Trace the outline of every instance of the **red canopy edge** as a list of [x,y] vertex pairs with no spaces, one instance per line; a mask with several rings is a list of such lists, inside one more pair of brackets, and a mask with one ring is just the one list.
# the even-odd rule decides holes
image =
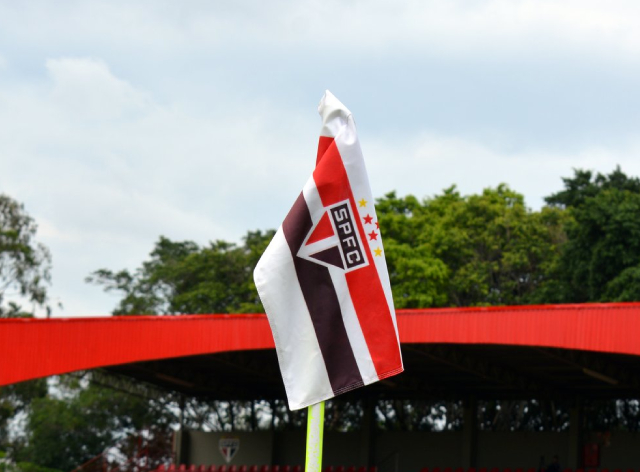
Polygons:
[[[274,348],[273,340],[265,314],[234,315],[141,316],[85,318],[27,319],[0,319],[0,386],[35,378],[100,367],[144,361],[229,351]],[[434,343],[493,344],[550,347],[640,355],[640,344],[637,339],[640,328],[640,303],[616,303],[612,304],[592,304],[398,310],[398,331],[402,343]]]

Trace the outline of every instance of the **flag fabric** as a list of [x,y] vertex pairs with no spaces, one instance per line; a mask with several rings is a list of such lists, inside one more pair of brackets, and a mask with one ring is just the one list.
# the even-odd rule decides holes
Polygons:
[[272,330],[290,409],[299,409],[402,372],[403,368],[393,302],[378,221],[353,118],[349,110],[327,90],[319,105],[322,124],[315,169],[254,270],[254,279]]

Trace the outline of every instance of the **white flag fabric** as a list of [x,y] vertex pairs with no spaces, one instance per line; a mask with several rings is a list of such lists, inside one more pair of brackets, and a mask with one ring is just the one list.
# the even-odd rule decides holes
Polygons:
[[354,121],[349,110],[327,90],[319,105],[322,125],[315,170],[257,265],[253,276],[272,330],[290,409],[299,409],[402,372],[403,368],[394,307],[377,217]]

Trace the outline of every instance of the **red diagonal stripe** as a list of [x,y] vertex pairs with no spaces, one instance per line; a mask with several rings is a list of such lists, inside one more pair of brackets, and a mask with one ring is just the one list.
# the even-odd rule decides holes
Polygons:
[[[378,273],[369,247],[366,243],[367,238],[360,218],[356,218],[357,224],[369,262],[369,266],[347,273],[346,278],[352,300],[368,347],[375,367],[379,377],[384,377],[392,371],[396,371],[402,366],[399,349],[392,318]],[[314,179],[324,207],[348,199],[357,216],[357,208],[345,168],[335,142],[332,142],[326,149],[313,174]]]
[[325,153],[328,147],[333,143],[334,139],[330,137],[322,136],[320,136],[318,145],[316,165],[317,166]]

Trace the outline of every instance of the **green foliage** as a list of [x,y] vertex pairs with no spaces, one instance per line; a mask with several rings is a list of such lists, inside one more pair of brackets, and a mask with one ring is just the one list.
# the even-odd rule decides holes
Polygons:
[[21,472],[61,472],[59,469],[44,467],[32,463],[26,462],[17,462],[17,470]]
[[565,211],[555,208],[545,208],[538,213],[525,208],[523,196],[502,185],[495,189],[485,189],[482,194],[462,197],[454,187],[446,189],[442,194],[420,202],[413,196],[399,198],[392,192],[376,203],[394,295],[394,302],[398,308],[407,308],[437,306],[467,306],[497,304],[522,304],[539,302],[560,253],[560,247],[565,239],[563,224],[566,220]]
[[[379,221],[385,244],[385,254],[390,273],[396,308],[540,303],[556,289],[551,276],[557,268],[561,245],[565,242],[564,224],[567,220],[567,212],[560,208],[546,208],[535,213],[525,207],[523,197],[502,184],[497,189],[486,189],[482,194],[464,197],[452,186],[440,195],[421,201],[412,196],[402,198],[391,192],[377,202]],[[103,269],[94,272],[87,280],[102,286],[108,291],[120,291],[123,296],[114,314],[242,313],[263,311],[252,277],[253,268],[273,235],[273,231],[247,233],[241,246],[219,240],[203,248],[190,241],[174,242],[161,237],[147,260],[134,272]]]
[[570,424],[570,413],[571,403],[565,400],[533,399],[529,400],[482,400],[478,402],[478,429],[486,431],[566,431]]
[[8,459],[5,452],[0,451],[0,472],[61,472],[60,470],[43,467],[31,463],[25,462],[20,462],[16,464]]
[[0,387],[0,448],[9,448],[10,446],[8,439],[8,424],[11,419],[21,412],[27,412],[31,402],[35,399],[44,397],[47,393],[47,388],[46,379],[38,379],[30,381],[23,382],[6,386]]
[[572,217],[566,224],[567,238],[558,268],[557,300],[565,302],[608,301],[631,301],[640,299],[640,291],[637,283],[640,278],[640,196],[640,179],[628,177],[618,168],[609,175],[598,174],[594,176],[588,171],[576,170],[573,178],[564,179],[565,189],[547,198],[548,204],[567,207]]
[[546,197],[545,200],[549,205],[562,207],[566,208],[571,207],[579,207],[583,205],[587,199],[595,197],[603,190],[613,189],[635,193],[640,193],[640,179],[629,177],[621,171],[619,165],[610,175],[604,175],[599,173],[595,175],[590,171],[575,169],[573,178],[562,178],[565,189]]
[[390,193],[376,202],[376,209],[385,247],[385,254],[394,295],[394,302],[397,308],[410,308],[434,306],[441,306],[447,303],[446,286],[450,271],[444,262],[436,256],[430,235],[436,229],[427,224],[429,220],[428,208],[411,195],[399,199],[395,193]]
[[396,400],[386,399],[376,401],[375,412],[376,428],[385,431],[461,431],[463,426],[463,406],[461,401]]
[[14,301],[10,301],[5,305],[7,296],[18,295],[37,306],[46,307],[46,286],[50,281],[50,271],[51,257],[46,247],[34,241],[37,226],[33,219],[25,213],[23,205],[5,195],[0,194],[0,317],[11,317],[28,316],[32,314],[25,311]]
[[116,272],[106,269],[95,271],[86,281],[103,286],[106,291],[118,290],[124,295],[113,314],[187,314],[210,313],[246,313],[263,311],[253,280],[253,270],[273,235],[274,231],[246,233],[242,247],[223,241],[212,242],[206,248],[189,241],[177,242],[161,237],[150,255],[150,260],[146,261],[134,273],[124,270]]
[[17,460],[36,464],[40,466],[65,470],[71,470],[102,452],[108,447],[114,446],[119,440],[144,428],[151,434],[164,434],[170,423],[176,419],[164,405],[144,398],[102,387],[91,383],[85,387],[71,377],[65,377],[57,388],[57,395],[48,395],[34,399],[31,403],[26,425],[26,443],[13,454]]

